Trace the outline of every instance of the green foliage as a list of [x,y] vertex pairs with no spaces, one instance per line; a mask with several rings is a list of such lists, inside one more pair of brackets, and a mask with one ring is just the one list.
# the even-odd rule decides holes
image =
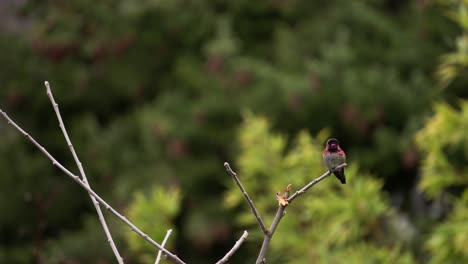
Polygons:
[[430,251],[431,255],[430,263],[438,264],[445,263],[464,263],[468,261],[468,251],[467,247],[468,243],[468,227],[466,223],[468,220],[468,191],[465,191],[463,197],[456,200],[453,206],[453,209],[448,218],[434,230],[426,244],[426,248]]
[[447,54],[442,57],[442,61],[438,68],[438,78],[445,87],[452,82],[457,77],[459,77],[465,73],[468,66],[468,1],[464,0],[441,0],[440,2],[448,6],[448,16],[459,25],[463,32],[455,39],[456,50]]
[[[385,248],[377,246],[373,244],[368,243],[358,244],[352,245],[336,252],[332,257],[319,260],[319,263],[356,263],[371,264],[375,263],[390,264],[395,263],[408,264],[415,263],[413,257],[407,252],[402,251],[399,247],[389,248]],[[373,252],[370,254],[368,253]]]
[[[159,186],[152,188],[148,196],[141,192],[136,192],[133,201],[128,207],[126,215],[136,226],[156,241],[156,242],[161,243],[165,236],[168,229],[173,229],[172,235],[166,244],[166,248],[170,249],[176,239],[178,231],[174,229],[173,222],[180,210],[181,195],[180,190],[164,188]],[[154,260],[157,253],[156,249],[125,225],[125,238],[133,255],[137,255],[141,263],[150,263]]]
[[422,178],[419,184],[420,188],[432,196],[438,195],[448,187],[455,186],[466,186],[468,183],[467,163],[468,159],[468,136],[465,131],[468,127],[468,101],[460,102],[460,110],[458,111],[452,107],[446,104],[439,104],[435,106],[435,114],[416,135],[416,141],[419,147],[424,152],[422,168]]
[[[358,171],[356,164],[352,164],[346,171],[348,181],[347,185],[342,185],[332,176],[310,189],[308,193],[293,202],[287,209],[287,214],[278,229],[272,242],[271,259],[287,258],[287,263],[342,263],[346,259],[346,263],[378,263],[387,256],[392,256],[383,263],[413,263],[413,259],[407,254],[394,247],[400,245],[398,241],[385,242],[385,233],[389,231],[384,219],[394,215],[382,190],[382,182]],[[282,189],[291,182],[293,192],[326,171],[322,162],[321,151],[328,134],[327,130],[320,132],[316,138],[312,138],[304,131],[299,133],[292,146],[287,147],[287,141],[284,136],[272,133],[267,120],[246,113],[244,123],[240,129],[239,177],[248,191],[252,194],[256,205],[267,223],[271,223],[277,204],[273,197],[274,192]],[[246,207],[242,194],[235,184],[231,184],[224,201],[228,207]],[[251,235],[257,239],[260,232],[250,211],[245,209],[236,220],[240,226],[254,226]],[[343,258],[346,252],[353,252],[352,258]],[[369,248],[376,249],[367,252]]]
[[468,136],[466,132],[468,125],[468,102],[462,101],[458,110],[446,104],[440,104],[435,106],[435,114],[426,124],[416,136],[418,145],[423,152],[422,177],[420,184],[421,189],[434,197],[438,197],[443,193],[452,194],[451,199],[453,208],[445,221],[436,227],[429,237],[426,247],[431,254],[430,263],[462,263],[468,261],[468,253],[467,249],[468,239],[468,229],[466,224],[468,212],[468,191],[465,190],[461,198],[456,197],[459,192],[456,187],[465,189],[468,184],[467,164],[468,160]]
[[[416,140],[423,153],[423,163],[421,167],[422,179],[419,184],[420,188],[431,196],[437,198],[449,195],[450,199],[443,199],[451,205],[451,211],[443,222],[433,229],[424,246],[430,253],[430,263],[438,264],[443,263],[464,263],[468,261],[468,229],[466,224],[468,212],[468,192],[466,188],[468,184],[467,164],[468,160],[468,137],[465,131],[468,127],[468,101],[458,101],[457,107],[453,107],[446,103],[440,103],[434,107],[435,114],[416,135]],[[438,72],[440,81],[447,86],[452,80],[458,77],[464,77],[468,63],[468,0],[445,0],[441,2],[450,7],[448,14],[462,29],[462,33],[456,38],[457,50],[444,56]]]

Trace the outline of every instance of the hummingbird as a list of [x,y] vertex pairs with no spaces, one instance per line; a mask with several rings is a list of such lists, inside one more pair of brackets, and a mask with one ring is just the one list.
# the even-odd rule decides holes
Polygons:
[[333,171],[334,175],[339,179],[342,184],[346,184],[346,180],[344,170],[344,168],[334,171],[334,168],[346,162],[346,156],[344,151],[340,148],[338,140],[334,138],[331,138],[327,140],[325,148],[322,154],[324,163],[330,171]]

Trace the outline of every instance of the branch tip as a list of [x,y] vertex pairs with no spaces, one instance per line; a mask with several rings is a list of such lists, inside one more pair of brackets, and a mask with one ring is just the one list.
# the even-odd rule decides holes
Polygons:
[[48,81],[45,81],[44,84],[46,87],[47,94],[51,94],[51,90],[50,85]]
[[227,263],[230,257],[239,249],[241,245],[247,237],[248,236],[248,232],[246,231],[244,231],[242,236],[238,239],[233,247],[222,259],[217,262],[216,263],[216,264],[220,264]]
[[[168,239],[172,232],[172,229],[168,229],[170,230],[167,230],[166,234],[161,244],[162,247],[165,247],[165,245]],[[162,252],[160,249],[159,251],[156,258],[155,263],[155,264],[159,264],[160,260],[161,260]]]
[[230,168],[229,163],[225,162],[224,164],[228,173],[232,176],[246,200],[251,209],[251,210],[255,217],[261,229],[266,236],[269,232],[262,220],[255,206],[254,205],[252,200],[243,186],[238,177],[236,173]]

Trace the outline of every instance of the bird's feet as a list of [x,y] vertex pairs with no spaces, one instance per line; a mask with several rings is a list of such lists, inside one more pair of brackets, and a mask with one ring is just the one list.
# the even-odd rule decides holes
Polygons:
[[338,171],[347,166],[347,163],[342,163],[344,164],[341,164],[332,168],[328,171],[330,171],[330,173],[334,173],[334,172]]

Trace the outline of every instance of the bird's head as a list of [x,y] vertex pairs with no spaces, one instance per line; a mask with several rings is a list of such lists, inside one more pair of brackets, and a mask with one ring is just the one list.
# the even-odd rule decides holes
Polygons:
[[334,138],[331,138],[327,140],[326,147],[328,151],[333,152],[337,151],[339,148],[339,144],[338,140]]

